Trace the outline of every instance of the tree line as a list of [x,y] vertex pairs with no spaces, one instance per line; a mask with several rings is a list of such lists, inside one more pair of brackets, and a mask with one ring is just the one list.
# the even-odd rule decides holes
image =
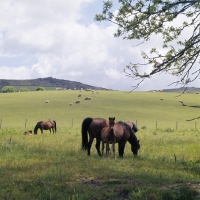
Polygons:
[[[18,92],[16,91],[21,92],[26,92],[31,91],[26,87],[22,87],[18,90],[13,86],[6,86],[1,89],[1,93],[7,93]],[[45,90],[44,87],[40,86],[36,88],[36,91],[44,91]]]

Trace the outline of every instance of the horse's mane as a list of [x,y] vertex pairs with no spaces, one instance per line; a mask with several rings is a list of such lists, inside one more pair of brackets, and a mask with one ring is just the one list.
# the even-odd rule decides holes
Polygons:
[[128,123],[132,124],[132,129],[135,133],[139,130],[138,129],[135,124],[136,123],[131,122],[133,121],[128,121]]
[[135,133],[139,130],[138,129],[134,123],[132,122],[131,122],[133,125],[132,131],[133,129]]

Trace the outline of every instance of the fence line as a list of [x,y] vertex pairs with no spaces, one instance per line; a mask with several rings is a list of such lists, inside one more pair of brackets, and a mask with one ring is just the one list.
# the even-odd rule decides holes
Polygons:
[[[159,127],[159,121],[155,121],[155,128],[156,130],[160,128],[162,129],[169,128],[171,127]],[[175,124],[175,128],[173,129],[178,130],[179,128],[179,121],[176,121]],[[25,129],[27,128],[28,120],[26,117],[24,125]],[[194,123],[194,129],[196,131],[198,129],[196,120]],[[71,128],[73,128],[75,123],[74,124],[74,119],[71,119]],[[0,122],[0,129],[2,129],[2,123],[3,119],[1,117]],[[138,127],[138,123],[139,125],[137,118],[135,121],[136,126]],[[70,126],[70,122],[66,123],[69,125],[67,126],[65,127],[68,127]],[[138,129],[143,129],[143,127],[145,127],[146,129],[146,126],[141,127]],[[191,126],[190,128],[187,129],[193,129]],[[6,123],[4,119],[4,124]],[[80,121],[80,125],[81,127],[81,123]],[[152,129],[151,127],[150,129]]]

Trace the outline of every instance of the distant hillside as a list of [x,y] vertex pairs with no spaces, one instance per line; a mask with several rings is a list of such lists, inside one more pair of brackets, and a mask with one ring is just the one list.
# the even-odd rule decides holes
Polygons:
[[106,88],[97,87],[85,84],[78,82],[66,80],[53,78],[52,77],[48,77],[46,78],[42,78],[26,80],[12,80],[0,79],[0,91],[3,87],[8,86],[21,87],[34,88],[40,86],[44,87],[45,89],[48,88],[55,88],[68,89],[72,89],[76,88],[77,89],[82,89],[80,88],[86,89],[91,88],[89,89],[101,90]]
[[[182,87],[180,88],[168,89],[164,89],[161,91],[166,92],[173,92],[182,93],[185,89],[186,87]],[[188,93],[195,93],[199,92],[200,94],[200,88],[192,87],[187,87],[187,88],[185,92]]]

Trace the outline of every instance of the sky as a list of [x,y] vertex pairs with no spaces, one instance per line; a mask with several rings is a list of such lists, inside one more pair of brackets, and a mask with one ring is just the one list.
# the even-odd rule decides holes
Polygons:
[[[131,91],[137,83],[133,78],[128,78],[124,72],[125,65],[141,61],[141,51],[145,49],[149,50],[152,45],[160,44],[159,38],[154,37],[142,46],[136,46],[139,41],[127,41],[120,38],[114,38],[113,35],[116,29],[114,24],[94,21],[95,14],[101,13],[103,1],[95,0],[36,0],[32,1],[28,0],[8,0],[1,2],[0,13],[0,79],[32,79],[50,77],[67,80],[80,82],[89,85],[117,90]],[[181,87],[181,85],[168,86],[177,79],[166,74],[161,74],[149,79],[144,80],[137,89],[142,91],[168,89],[170,88]],[[200,79],[188,86],[200,87]]]

